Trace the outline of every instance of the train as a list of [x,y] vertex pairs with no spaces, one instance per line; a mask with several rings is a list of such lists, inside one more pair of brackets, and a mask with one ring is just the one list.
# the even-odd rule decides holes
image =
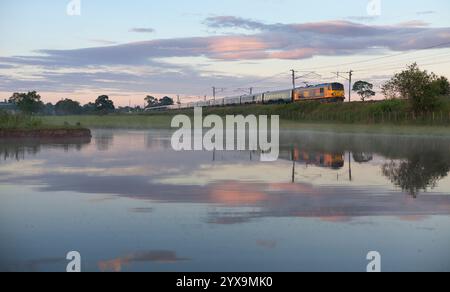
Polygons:
[[196,107],[214,107],[233,106],[255,104],[284,104],[305,101],[339,102],[345,101],[345,92],[344,85],[337,82],[325,83],[312,86],[300,87],[293,89],[274,91],[270,91],[263,93],[242,95],[195,102],[192,102],[184,104],[178,104],[167,106],[163,106],[147,108],[146,111],[159,111],[183,109],[188,109]]

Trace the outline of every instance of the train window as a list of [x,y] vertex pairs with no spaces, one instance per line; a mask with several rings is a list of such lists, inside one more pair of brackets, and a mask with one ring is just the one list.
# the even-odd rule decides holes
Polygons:
[[332,86],[333,90],[344,90],[344,86],[342,84],[338,83],[333,83]]
[[324,94],[325,90],[325,88],[320,88],[320,94]]

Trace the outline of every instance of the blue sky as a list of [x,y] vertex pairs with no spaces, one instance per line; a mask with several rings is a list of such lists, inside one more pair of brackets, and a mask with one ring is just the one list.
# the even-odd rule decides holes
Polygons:
[[[450,42],[450,4],[447,0],[413,1],[400,0],[396,1],[381,0],[381,15],[375,16],[367,14],[368,0],[325,0],[309,1],[287,0],[238,0],[216,1],[199,0],[131,1],[81,0],[81,16],[68,16],[65,11],[70,0],[3,0],[0,4],[0,76],[0,98],[6,98],[16,91],[39,90],[48,102],[69,97],[85,102],[103,93],[110,94],[118,104],[140,104],[146,94],[163,95],[202,96],[210,93],[209,89],[212,85],[227,87],[228,95],[235,94],[239,85],[258,87],[262,90],[289,86],[288,79],[282,72],[294,68],[321,68],[319,81],[306,75],[304,82],[317,82],[332,78],[329,71],[346,70],[351,68],[337,65],[400,52],[409,52],[405,56],[367,64],[376,68],[370,72],[363,66],[359,77],[373,80],[375,84],[381,83],[399,67],[417,60],[424,67],[450,77],[446,61],[450,61],[448,45],[437,50],[421,51],[415,50],[440,43]],[[281,73],[267,82],[260,83],[255,80]],[[436,60],[442,60],[441,64],[434,64]]]

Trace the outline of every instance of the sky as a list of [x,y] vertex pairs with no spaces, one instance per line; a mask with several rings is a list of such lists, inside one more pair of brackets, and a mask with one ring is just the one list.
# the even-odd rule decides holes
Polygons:
[[354,70],[354,79],[371,81],[378,93],[382,83],[407,65],[416,62],[423,68],[450,78],[450,3],[446,0],[411,1],[401,0],[321,0],[311,1],[289,0],[238,0],[216,1],[211,0],[119,1],[95,0],[1,0],[0,5],[0,100],[8,98],[15,92],[38,91],[45,102],[56,102],[63,98],[75,99],[84,104],[103,94],[108,94],[117,105],[143,105],[145,95],[181,97],[182,102],[212,97],[212,86],[225,89],[218,95],[229,96],[244,94],[250,86],[256,92],[287,88],[291,86],[290,69],[298,70],[298,85],[337,81],[347,85],[347,80],[333,73]]

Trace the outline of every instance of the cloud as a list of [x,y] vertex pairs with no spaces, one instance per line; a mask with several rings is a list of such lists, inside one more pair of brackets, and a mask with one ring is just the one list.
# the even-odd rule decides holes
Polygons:
[[0,64],[0,69],[11,69],[16,67],[10,64]]
[[130,29],[130,32],[139,33],[154,33],[155,31],[155,29],[151,28],[134,28]]
[[210,17],[206,19],[204,23],[209,27],[214,28],[224,28],[237,27],[252,30],[257,30],[264,29],[270,27],[270,26],[257,21],[231,16],[217,16],[215,17]]
[[91,42],[103,45],[114,45],[118,43],[114,41],[112,41],[100,39],[92,39],[88,40],[91,41]]
[[399,24],[398,25],[398,26],[403,27],[427,27],[431,24],[429,23],[424,21],[418,20],[410,20],[412,21],[403,22]]
[[427,11],[420,11],[415,14],[419,15],[429,15],[438,13],[435,11],[429,10]]
[[229,60],[294,59],[310,58],[318,55],[337,56],[361,53],[375,47],[396,51],[401,51],[421,49],[433,44],[438,44],[450,41],[450,28],[434,28],[426,27],[426,23],[419,21],[414,21],[390,26],[368,25],[338,20],[334,21],[294,24],[266,24],[251,20],[224,16],[220,17],[208,18],[206,22],[210,27],[231,28],[240,28],[258,30],[252,34],[227,35],[165,39],[137,42],[111,46],[106,46],[68,50],[39,50],[40,56],[26,56],[4,57],[0,58],[1,62],[6,63],[25,64],[43,66],[71,66],[75,67],[107,65],[155,65],[155,59],[175,57],[204,57],[217,60]]
[[[34,89],[40,90],[57,91],[63,89],[96,88],[137,91],[148,91],[169,93],[173,91],[173,84],[177,83],[177,91],[192,94],[201,94],[213,84],[224,84],[238,81],[251,82],[251,78],[219,74],[205,71],[204,68],[167,63],[167,58],[201,58],[211,61],[299,60],[320,56],[345,56],[363,54],[375,50],[406,51],[426,48],[432,45],[450,43],[450,27],[435,28],[422,21],[415,20],[394,25],[371,25],[342,20],[302,23],[268,23],[231,16],[208,17],[204,22],[209,28],[217,29],[219,34],[201,37],[194,37],[159,39],[121,44],[106,44],[102,46],[64,50],[44,49],[29,55],[9,56],[0,57],[0,69],[15,70],[4,66],[29,67],[36,71],[31,78],[21,78],[11,74],[5,74],[0,82],[0,91],[12,91]],[[150,28],[133,28],[137,32],[151,32]],[[79,72],[86,69],[95,68],[102,72]],[[239,34],[226,32],[227,29],[242,30]],[[146,72],[141,72],[144,67]]]
[[349,20],[361,22],[371,22],[379,18],[379,16],[350,16],[346,18]]

